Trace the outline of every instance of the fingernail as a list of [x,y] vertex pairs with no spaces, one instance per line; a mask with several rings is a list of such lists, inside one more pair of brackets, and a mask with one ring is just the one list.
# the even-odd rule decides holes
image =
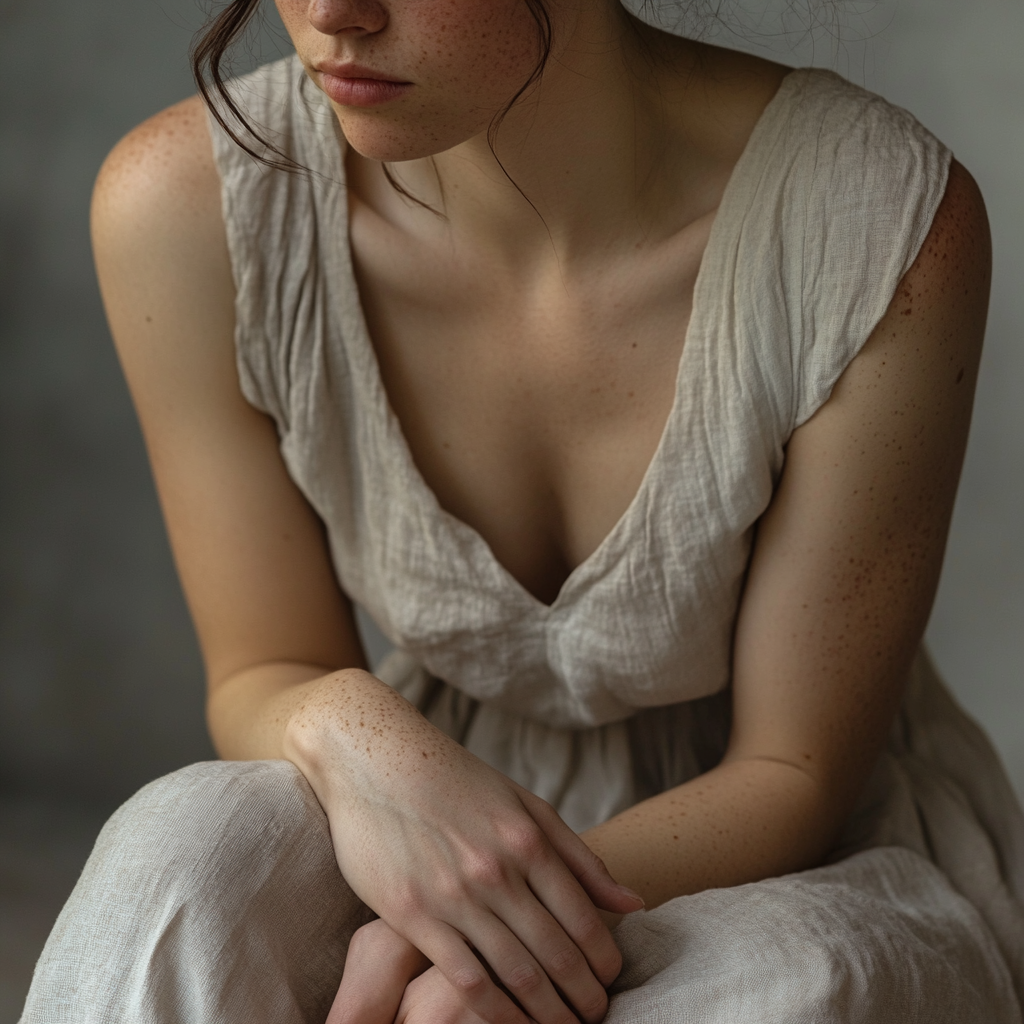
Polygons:
[[617,888],[620,892],[623,895],[639,904],[641,907],[645,907],[645,902],[641,896],[633,890],[623,885],[616,885]]

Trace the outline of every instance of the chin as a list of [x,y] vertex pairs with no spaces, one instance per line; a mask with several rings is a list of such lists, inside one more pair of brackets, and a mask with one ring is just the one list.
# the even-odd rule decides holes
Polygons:
[[358,153],[367,159],[391,163],[398,163],[430,157],[453,148],[486,128],[486,122],[481,129],[460,130],[449,127],[435,128],[418,123],[358,114],[349,109],[334,107],[346,142]]

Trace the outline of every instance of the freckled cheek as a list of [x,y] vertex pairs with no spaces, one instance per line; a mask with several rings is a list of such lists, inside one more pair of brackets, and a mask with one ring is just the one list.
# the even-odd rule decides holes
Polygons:
[[411,70],[440,85],[464,90],[464,98],[472,97],[481,104],[510,98],[530,75],[539,56],[537,27],[519,0],[510,5],[497,0],[486,2],[457,0],[424,13],[411,28],[418,39],[416,66]]
[[307,0],[275,0],[275,4],[284,27],[301,55],[302,49],[302,39],[304,32],[308,33],[310,29],[307,14],[308,5]]

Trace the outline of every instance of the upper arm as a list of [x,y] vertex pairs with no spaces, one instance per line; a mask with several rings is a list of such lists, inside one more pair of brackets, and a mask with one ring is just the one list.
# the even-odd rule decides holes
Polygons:
[[790,440],[784,472],[771,504],[761,520],[737,626],[734,656],[734,725],[728,758],[766,757],[800,766],[821,782],[836,808],[836,826],[863,784],[898,706],[909,666],[922,637],[936,589],[966,441],[986,315],[990,268],[990,248],[986,215],[977,187],[964,169],[954,163],[946,193],[924,245],[881,322],[841,378],[828,401]]
[[274,661],[297,661],[332,668],[363,663],[350,608],[338,588],[331,569],[321,524],[292,483],[282,462],[273,423],[246,402],[240,391],[234,355],[234,289],[220,204],[220,185],[202,105],[194,98],[168,109],[133,131],[111,152],[98,177],[93,199],[92,224],[95,259],[109,322],[144,432],[178,567],[200,639],[212,685],[251,665]]

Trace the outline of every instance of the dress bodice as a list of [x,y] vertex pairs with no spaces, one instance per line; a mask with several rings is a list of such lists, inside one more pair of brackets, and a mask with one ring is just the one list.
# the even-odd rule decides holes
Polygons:
[[216,126],[213,133],[237,293],[237,350],[242,387],[249,401],[275,418],[288,471],[325,523],[337,575],[346,593],[367,609],[391,641],[437,676],[472,697],[556,726],[585,727],[626,719],[638,710],[717,694],[729,684],[731,638],[756,522],[770,501],[790,434],[817,409],[881,317],[923,242],[945,188],[950,153],[910,115],[827,71],[790,72],[760,118],[725,190],[700,267],[671,410],[653,460],[632,503],[601,545],[573,571],[550,607],[535,599],[501,566],[479,533],[445,511],[419,473],[387,398],[360,304],[349,247],[342,136],[327,100],[288,57],[234,83],[237,101],[308,173],[273,171],[253,162]]

